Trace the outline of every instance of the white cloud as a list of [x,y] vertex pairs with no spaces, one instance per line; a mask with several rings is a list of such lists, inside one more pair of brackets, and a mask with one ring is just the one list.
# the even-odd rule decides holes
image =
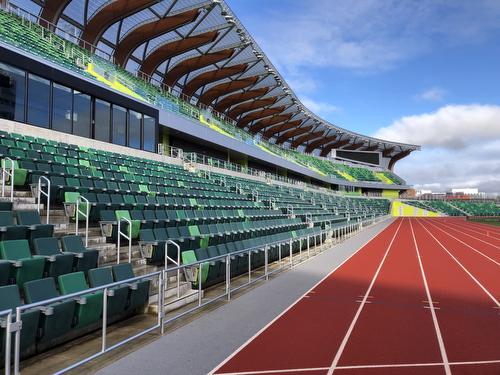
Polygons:
[[429,89],[428,89],[421,93],[415,96],[415,99],[425,101],[435,101],[435,102],[443,100],[446,94],[447,94],[446,90],[443,89],[439,87],[433,87]]
[[450,105],[441,108],[435,112],[418,115],[404,117],[395,121],[390,126],[379,129],[376,135],[379,138],[408,143],[414,143],[424,145],[428,147],[438,147],[450,149],[458,149],[465,148],[482,141],[500,138],[500,106],[490,105]]
[[413,153],[396,165],[396,171],[411,184],[415,184],[418,188],[430,188],[436,190],[446,190],[455,187],[479,187],[482,191],[493,192],[500,192],[500,106],[488,105],[449,105],[441,108],[435,112],[405,117],[395,121],[390,126],[379,129],[375,136],[380,138],[422,145],[422,151]]
[[313,112],[319,115],[327,115],[336,112],[340,111],[340,108],[336,106],[326,102],[317,101],[308,97],[301,96],[301,101],[304,105],[307,108]]
[[451,45],[461,45],[465,43],[475,43],[488,37],[491,30],[500,28],[500,2],[492,0],[478,0],[473,2],[464,0],[451,1],[419,0],[402,1],[392,0],[385,1],[373,0],[317,0],[305,2],[293,2],[288,5],[286,16],[263,9],[255,19],[256,27],[253,34],[280,70],[296,67],[307,69],[311,67],[340,67],[363,72],[385,70],[410,58],[421,55],[435,48]]

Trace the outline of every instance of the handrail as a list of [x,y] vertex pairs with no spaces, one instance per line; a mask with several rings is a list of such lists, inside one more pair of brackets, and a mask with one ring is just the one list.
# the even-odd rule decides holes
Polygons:
[[241,194],[242,194],[242,183],[237,183],[235,184],[236,192],[236,193]]
[[[2,197],[5,197],[5,185],[6,177],[10,177],[10,201],[13,202],[14,192],[14,186],[15,166],[14,161],[9,157],[5,157],[4,160],[4,164],[2,168]],[[10,161],[10,173],[8,170],[7,165],[7,161]]]
[[[51,182],[48,178],[44,176],[40,176],[38,180],[37,203],[37,210],[39,214],[40,212],[41,200],[41,196],[43,195],[47,198],[46,213],[47,211],[46,224],[49,224],[50,206],[50,198],[51,186]],[[47,192],[44,192],[43,189],[42,180],[45,180],[47,183]]]
[[[14,324],[18,327],[22,327],[22,322],[21,313],[28,310],[39,309],[44,306],[63,301],[78,299],[85,295],[97,292],[103,291],[103,300],[104,298],[103,311],[105,305],[107,308],[107,299],[111,293],[107,292],[118,286],[127,285],[132,288],[134,283],[143,280],[151,280],[157,276],[161,286],[164,273],[163,271],[149,273],[149,274],[107,284],[102,286],[91,288],[81,291],[48,299],[29,304],[21,305],[16,308],[16,319]],[[63,374],[106,353],[124,345],[125,344],[154,330],[161,328],[162,325],[163,313],[162,307],[159,307],[158,320],[156,324],[119,342],[107,348],[106,341],[107,325],[106,312],[103,313],[102,340],[101,350],[55,373],[56,374]],[[14,360],[14,374],[19,375],[20,361],[20,344],[21,342],[20,329],[17,329],[15,333]]]
[[[128,247],[128,261],[130,264],[131,260],[132,252],[131,248],[132,242],[132,221],[124,217],[121,217],[118,221],[117,226],[118,224],[117,231],[118,231],[117,236],[117,264],[120,264],[120,257],[121,237],[123,236],[129,242]],[[128,235],[125,233],[121,231],[121,222],[124,221],[128,224]]]
[[[178,267],[181,265],[180,254],[181,256],[181,250],[179,245],[174,241],[169,239],[165,243],[165,252],[164,257],[165,255],[164,264],[164,270],[168,272],[167,265],[167,261],[170,261],[169,260],[173,263]],[[172,244],[177,250],[177,259],[175,259],[171,258],[168,254],[168,244]],[[180,298],[180,269],[177,269],[177,276],[176,274],[177,280],[177,298]],[[165,282],[165,289],[167,289],[168,279],[168,273]]]
[[313,220],[312,213],[309,212],[305,214],[306,223],[311,224],[313,223]]
[[270,197],[269,200],[269,208],[274,210],[276,205],[276,198],[274,197]]
[[253,190],[252,191],[252,197],[253,201],[258,202],[259,200],[259,191],[255,189]]
[[[81,195],[80,195],[76,201],[75,232],[76,235],[78,235],[79,229],[79,215],[82,215],[85,219],[86,223],[85,230],[85,247],[89,246],[88,245],[89,220],[90,204],[89,200]],[[86,204],[86,208],[85,212],[81,211],[79,207],[80,207],[80,200],[82,200],[84,204],[85,202]]]
[[12,337],[11,333],[14,332],[12,322],[12,313],[13,313],[11,309],[7,310],[0,311],[0,323],[1,327],[5,329],[4,356],[4,375],[10,375],[11,365],[11,347]]

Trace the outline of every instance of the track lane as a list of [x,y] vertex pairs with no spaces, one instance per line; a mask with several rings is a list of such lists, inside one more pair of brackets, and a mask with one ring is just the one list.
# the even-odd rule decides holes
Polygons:
[[431,220],[427,219],[426,222],[434,228],[435,228],[449,237],[459,242],[466,247],[472,252],[489,260],[494,263],[498,266],[500,266],[500,246],[493,245],[477,238],[471,237],[469,234],[443,224],[435,220]]
[[464,221],[472,226],[480,230],[484,230],[486,232],[490,232],[495,235],[496,239],[500,237],[500,227],[492,225],[481,223],[470,221]]
[[497,301],[500,301],[500,263],[491,260],[483,256],[469,247],[458,239],[453,237],[446,233],[441,229],[437,227],[430,221],[425,219],[421,221],[429,232],[440,242],[444,245],[447,249],[491,294]]
[[[403,223],[399,233],[370,294],[369,304],[364,308],[340,360],[338,366],[374,365],[420,363],[438,363],[443,361],[429,306],[423,279],[418,260],[417,252],[413,240],[411,229],[410,220],[406,219]],[[426,374],[445,374],[445,368],[441,365],[426,367]],[[362,370],[368,374],[382,375],[387,373],[388,368],[382,367]],[[403,367],[398,370],[403,372]],[[338,373],[337,368],[333,373]]]
[[500,250],[500,238],[497,238],[487,235],[486,232],[478,231],[470,227],[469,224],[458,223],[446,221],[438,220],[434,220],[432,221],[446,227],[451,230],[460,232],[469,238],[482,243],[488,245],[497,250]]
[[354,316],[359,305],[356,301],[366,290],[389,244],[396,234],[401,224],[401,220],[397,220],[369,242],[347,261],[296,302],[277,319],[246,343],[211,373],[219,374],[255,371],[281,370],[326,367],[330,366],[331,360]]
[[[465,361],[499,360],[500,355],[500,316],[497,306],[489,295],[485,291],[441,246],[426,230],[429,224],[422,220],[415,220],[414,230],[424,266],[427,272],[427,281],[437,307],[436,315],[440,325],[449,360],[452,362]],[[471,365],[457,365],[452,367],[453,374],[461,372],[464,367]],[[450,243],[446,238],[440,242],[447,248],[451,248]],[[500,374],[500,365],[494,364],[493,368]]]

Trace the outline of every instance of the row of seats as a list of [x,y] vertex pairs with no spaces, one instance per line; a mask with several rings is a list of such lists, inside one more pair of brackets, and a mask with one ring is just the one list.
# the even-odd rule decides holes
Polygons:
[[37,211],[29,210],[16,210],[14,216],[12,211],[0,211],[0,240],[7,240],[28,239],[32,243],[35,238],[44,237],[51,237],[53,234],[54,226],[50,224],[41,224],[40,217]]
[[[204,225],[197,225],[148,229],[141,229],[139,232],[140,248],[150,247],[146,257],[150,263],[159,263],[163,262],[165,254],[165,244],[167,240],[173,240],[179,245],[182,253],[199,247],[206,248],[207,246],[221,244],[233,241],[241,241],[253,238],[264,238],[272,234],[287,232],[304,228],[305,224],[299,219],[277,219],[269,220],[232,222]],[[176,258],[176,249],[172,248],[172,252],[169,256],[174,259]]]
[[32,247],[26,239],[0,241],[0,285],[2,285],[14,283],[21,287],[27,282],[45,277],[55,277],[75,271],[88,271],[89,269],[97,267],[99,254],[97,250],[84,248],[82,240],[79,236],[70,235],[68,236],[63,236],[60,240],[62,248],[61,250],[58,239],[54,237],[41,237],[33,239]]
[[[103,310],[103,292],[99,291],[81,295],[76,298],[69,298],[37,308],[25,310],[21,316],[22,321],[21,338],[21,357],[24,358],[52,347],[82,335],[101,326]],[[88,270],[87,278],[84,272],[77,272],[26,282],[22,287],[25,304],[30,304],[70,294],[84,292],[90,288],[96,288],[116,282],[125,281],[135,277],[132,267],[128,262],[117,265]],[[108,295],[107,317],[108,323],[112,323],[125,317],[142,311],[148,302],[150,291],[150,281],[146,279],[135,282],[129,282],[113,287]],[[17,285],[0,286],[0,310],[14,309],[23,305],[20,292]],[[4,356],[5,329],[0,329],[0,357]]]
[[[269,244],[274,244],[268,246],[268,262],[276,262],[280,257],[280,248],[281,250],[281,259],[288,257],[290,253],[290,241],[292,241],[292,253],[298,252],[301,248],[305,249],[307,245],[307,240],[304,236],[310,236],[310,247],[314,244],[318,244],[326,239],[326,235],[321,233],[321,228],[317,227],[294,230],[257,237],[253,237],[243,240],[236,240],[193,250],[186,251],[182,253],[182,260],[184,264],[188,264],[238,252],[240,253],[231,256],[231,277],[247,273],[249,266],[248,253],[243,251],[249,249],[259,248],[251,253],[250,266],[252,270],[264,266],[265,260],[265,255],[264,248]],[[200,276],[197,267],[193,272],[191,276],[191,281],[194,288],[198,288],[198,283],[201,277],[201,286],[203,289],[225,280],[226,274],[226,270],[225,259],[221,259],[215,262],[202,263],[202,273]]]

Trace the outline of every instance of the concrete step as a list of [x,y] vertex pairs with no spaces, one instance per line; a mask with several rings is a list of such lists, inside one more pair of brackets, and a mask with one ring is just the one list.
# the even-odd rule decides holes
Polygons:
[[[32,192],[29,190],[18,190],[14,189],[14,197],[33,197]],[[10,197],[10,187],[6,187],[5,192],[5,196],[8,197],[6,196]],[[0,196],[0,199],[4,199],[6,198],[1,198]]]
[[[74,222],[69,222],[67,223],[60,223],[56,225],[55,232],[59,232],[64,233],[66,232],[71,233],[75,233],[76,226]],[[99,227],[89,227],[89,237],[100,237],[102,236],[101,231]],[[85,229],[85,223],[80,222],[79,227],[79,232],[80,234],[84,233]]]
[[[53,217],[67,217],[64,210],[62,209],[54,208],[56,209],[52,208],[48,211],[50,211],[50,216]],[[47,210],[43,209],[45,210],[41,210],[41,213],[46,216]]]
[[[22,204],[20,203],[29,204],[36,204],[36,199],[33,197],[29,196],[25,196],[17,197],[19,196],[14,196],[13,201],[15,203],[17,203]],[[3,201],[10,201],[10,194],[6,194],[5,197],[1,197],[0,200]]]
[[[164,305],[164,311],[167,313],[175,310],[192,303],[198,301],[198,291],[196,290],[189,289],[182,293],[179,299],[175,294],[167,298]],[[158,314],[158,293],[150,297],[150,303],[148,308],[148,312],[154,314]],[[203,298],[204,291],[201,291],[202,297]]]

